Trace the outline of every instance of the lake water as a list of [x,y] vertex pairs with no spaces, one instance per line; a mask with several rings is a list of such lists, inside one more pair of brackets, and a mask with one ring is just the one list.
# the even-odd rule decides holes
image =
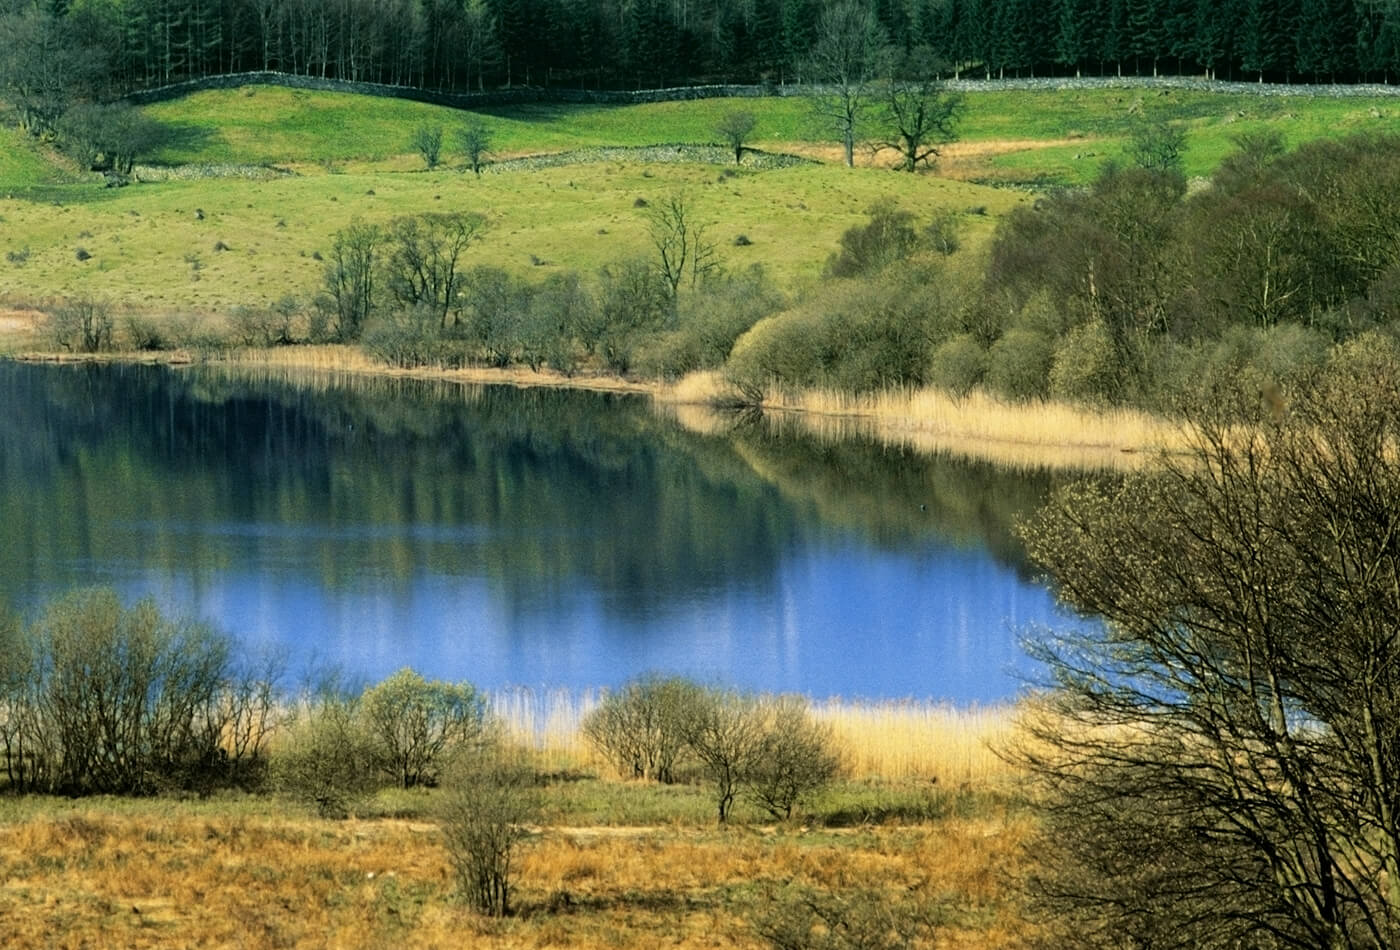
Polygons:
[[0,600],[24,611],[76,585],[109,584],[130,597],[153,595],[167,610],[206,618],[252,648],[284,651],[291,677],[334,666],[353,678],[377,679],[407,664],[432,677],[470,680],[480,686],[593,687],[614,685],[643,671],[672,671],[744,688],[863,698],[935,698],[960,703],[993,703],[1014,696],[1026,669],[1016,638],[1036,625],[1072,623],[1032,579],[1009,525],[1044,499],[1052,478],[853,441],[830,444],[752,418],[698,434],[639,397],[392,380],[255,378],[209,368],[0,364]]

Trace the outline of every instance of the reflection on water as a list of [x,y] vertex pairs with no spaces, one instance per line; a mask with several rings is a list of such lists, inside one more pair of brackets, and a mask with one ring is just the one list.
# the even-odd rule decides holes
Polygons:
[[376,379],[255,380],[210,369],[0,365],[0,520],[0,597],[26,608],[73,584],[110,583],[133,595],[151,593],[175,611],[200,613],[252,644],[286,647],[294,670],[318,661],[373,679],[407,663],[434,676],[471,679],[481,685],[608,686],[644,670],[674,670],[754,688],[874,697],[927,696],[989,703],[1014,693],[1015,634],[1029,624],[1066,622],[1030,579],[1008,525],[1046,495],[1050,478],[852,441],[835,443],[782,434],[755,420],[703,434],[689,431],[639,397]]

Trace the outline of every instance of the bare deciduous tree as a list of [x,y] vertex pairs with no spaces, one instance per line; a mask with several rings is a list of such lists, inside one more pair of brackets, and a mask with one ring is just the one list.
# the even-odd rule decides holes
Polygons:
[[684,191],[675,191],[657,203],[648,205],[646,212],[650,239],[657,252],[656,265],[660,276],[668,288],[672,299],[677,298],[681,282],[689,277],[692,288],[717,268],[714,244],[705,238],[706,226],[698,221],[690,198]]
[[380,249],[384,241],[384,234],[378,226],[355,221],[336,233],[330,259],[324,270],[324,282],[329,298],[329,308],[334,324],[330,332],[334,339],[342,342],[358,340],[366,324],[378,304],[376,281],[381,261]]
[[406,307],[423,306],[435,313],[442,327],[448,327],[459,306],[459,296],[462,286],[461,259],[467,248],[478,238],[485,227],[485,219],[476,213],[449,212],[397,217],[390,222],[388,232],[387,278],[390,291],[401,305]]
[[855,146],[863,123],[875,103],[874,83],[881,73],[888,58],[887,40],[872,7],[860,0],[838,0],[823,9],[818,21],[816,35],[810,54],[812,75],[817,84],[813,86],[812,107],[819,122],[836,133],[843,146],[846,166],[853,167]]
[[1400,618],[1400,397],[1394,345],[1373,334],[1339,348],[1330,370],[1291,398],[1254,411],[1243,424],[1222,416],[1198,417],[1192,452],[1118,484],[1081,484],[1061,492],[1027,532],[1030,549],[1074,607],[1105,618],[1103,624],[1049,636],[1034,648],[1054,679],[1040,711],[1027,719],[1028,738],[1018,755],[1045,783],[1046,821],[1033,888],[1062,946],[1183,948],[1268,947],[1351,948],[1396,946],[1400,938]]
[[716,126],[715,130],[734,153],[736,165],[740,164],[745,146],[757,124],[755,116],[750,112],[742,110],[732,110],[725,113]]
[[877,144],[878,149],[894,149],[901,157],[900,169],[910,172],[939,155],[939,147],[956,139],[955,126],[962,113],[964,100],[960,94],[950,93],[937,74],[937,64],[928,48],[919,48],[892,62],[892,69],[884,93],[884,136]]

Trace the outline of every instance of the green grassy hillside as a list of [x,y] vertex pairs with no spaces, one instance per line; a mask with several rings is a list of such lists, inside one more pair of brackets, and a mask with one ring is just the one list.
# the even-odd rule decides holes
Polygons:
[[[763,264],[783,286],[816,276],[844,230],[863,220],[863,212],[877,199],[892,192],[925,215],[935,208],[986,209],[988,214],[965,213],[969,241],[990,233],[993,217],[1024,198],[1017,194],[924,176],[895,178],[893,173],[814,165],[725,176],[719,167],[699,164],[627,165],[602,163],[477,177],[456,172],[318,174],[267,181],[229,179],[171,182],[84,193],[82,201],[45,203],[0,199],[0,252],[29,248],[24,264],[0,262],[0,293],[23,300],[87,292],[154,311],[214,311],[316,292],[334,233],[354,220],[383,221],[399,214],[429,210],[466,210],[484,213],[490,222],[483,241],[468,253],[472,262],[540,276],[562,267],[586,272],[648,251],[646,218],[637,201],[654,201],[678,188],[687,190],[725,265]],[[735,246],[741,233],[752,243]]]
[[756,114],[755,147],[835,158],[811,122],[807,103],[796,99],[707,100],[634,106],[524,106],[489,112],[499,157],[578,150],[581,164],[474,176],[463,174],[449,133],[443,168],[427,173],[408,143],[414,127],[428,122],[452,129],[468,117],[459,111],[400,100],[263,87],[204,93],[146,108],[168,131],[156,159],[168,165],[284,165],[295,176],[262,181],[214,177],[106,189],[94,175],[83,180],[15,130],[0,130],[0,293],[19,302],[84,292],[159,312],[209,312],[316,292],[333,234],[357,217],[371,222],[425,210],[472,209],[488,216],[491,228],[471,258],[520,273],[544,275],[553,267],[587,271],[649,250],[641,205],[679,188],[687,190],[728,266],[762,263],[783,285],[794,286],[815,276],[841,236],[877,198],[892,197],[925,221],[938,209],[963,213],[964,243],[973,247],[990,232],[996,217],[1027,197],[1025,190],[981,187],[973,182],[1063,184],[1087,181],[1144,119],[1167,119],[1187,125],[1187,173],[1208,174],[1241,132],[1266,126],[1280,129],[1290,143],[1358,130],[1394,128],[1400,107],[1392,100],[1267,97],[1117,89],[969,94],[960,138],[935,175],[905,176],[870,166],[847,170],[834,163],[733,173],[721,165],[588,160],[592,146],[714,141],[713,127],[724,112],[741,107]]

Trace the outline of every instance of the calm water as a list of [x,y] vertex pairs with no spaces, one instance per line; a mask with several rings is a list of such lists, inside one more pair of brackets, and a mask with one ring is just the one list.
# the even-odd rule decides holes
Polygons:
[[605,687],[647,670],[675,671],[749,688],[864,697],[929,697],[990,703],[1014,695],[1024,665],[1015,638],[1031,625],[1069,623],[1030,577],[1008,526],[1044,498],[1050,477],[1015,475],[992,467],[851,442],[831,446],[750,420],[720,434],[696,435],[634,397],[378,380],[252,381],[215,370],[0,365],[0,599],[24,611],[72,585],[111,584],[129,596],[152,594],[170,610],[205,617],[252,647],[285,648],[292,676],[333,665],[352,677],[378,678],[402,666],[483,686]]

